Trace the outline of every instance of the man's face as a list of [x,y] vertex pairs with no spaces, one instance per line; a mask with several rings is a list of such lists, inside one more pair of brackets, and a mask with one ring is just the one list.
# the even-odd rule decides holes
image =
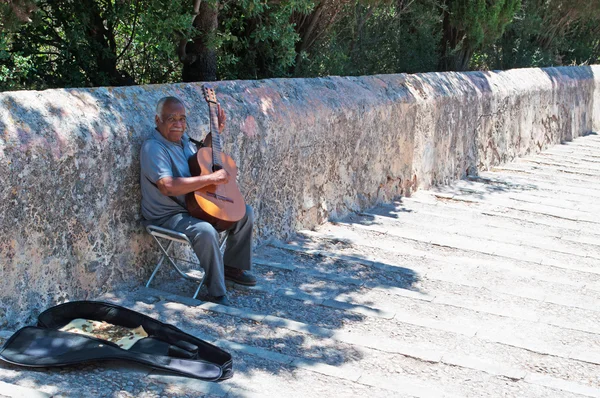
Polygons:
[[156,116],[155,120],[158,131],[168,140],[174,142],[180,142],[182,136],[186,128],[186,121],[185,108],[182,103],[172,102],[166,102],[163,107],[161,117]]

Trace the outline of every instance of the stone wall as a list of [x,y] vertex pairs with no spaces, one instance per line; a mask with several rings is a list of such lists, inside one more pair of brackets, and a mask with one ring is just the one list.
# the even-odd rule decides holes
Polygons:
[[[326,220],[439,183],[445,183],[475,172],[600,128],[600,66],[517,70],[498,72],[447,73],[218,82],[213,85],[228,117],[224,147],[238,161],[242,191],[257,214],[256,232],[259,238],[284,237],[299,228],[310,228]],[[183,99],[188,109],[190,134],[199,138],[208,119],[200,83],[113,88],[69,89],[0,93],[0,294],[0,328],[29,322],[41,310],[57,302],[87,298],[122,281],[141,281],[148,277],[154,256],[150,241],[140,227],[138,175],[140,145],[153,127],[154,104],[161,96],[176,95]]]

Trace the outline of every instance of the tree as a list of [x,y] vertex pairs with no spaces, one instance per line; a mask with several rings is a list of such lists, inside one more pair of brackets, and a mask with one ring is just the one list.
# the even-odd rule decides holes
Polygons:
[[0,8],[0,90],[10,89],[139,84],[226,79],[255,79],[292,76],[353,75],[388,73],[521,67],[590,63],[600,61],[600,0],[197,0],[1,0]]
[[0,87],[11,89],[23,87],[32,88],[121,85],[180,81],[181,65],[177,57],[175,44],[178,38],[191,36],[194,32],[183,6],[184,0],[77,0],[38,0],[29,2],[27,18],[8,18],[13,10],[4,6],[3,21],[13,21],[0,41]]
[[76,2],[64,0],[38,2],[37,8],[31,15],[31,22],[28,22],[17,32],[9,51],[32,59],[36,66],[33,79],[52,86],[89,85],[116,85],[133,84],[132,79],[125,73],[117,68],[116,24],[123,11],[109,2],[108,7],[100,8],[99,3],[91,0],[83,0]]
[[443,9],[442,36],[440,46],[440,56],[439,71],[458,71],[467,70],[473,53],[486,44],[494,42],[502,36],[505,28],[512,20],[520,6],[521,0],[442,0],[441,5]]
[[491,68],[502,69],[520,67],[562,65],[593,63],[600,61],[600,1],[578,0],[571,1],[559,0],[524,0],[521,9],[516,15],[513,23],[507,27],[505,34],[495,43],[489,44],[481,51],[481,61],[473,65],[480,68]]
[[540,0],[524,0],[530,13],[535,13],[539,15],[542,23],[542,25],[535,35],[537,44],[543,49],[549,49],[555,41],[579,29],[587,23],[593,21],[600,22],[600,1],[588,0],[571,0],[567,1],[563,0],[544,1]]
[[341,11],[341,19],[309,49],[297,73],[302,76],[341,75],[363,75],[367,74],[433,71],[437,69],[438,59],[437,49],[440,39],[441,9],[435,0],[360,1],[354,0]]
[[289,68],[293,66],[295,57],[294,46],[300,38],[290,21],[295,13],[308,13],[313,5],[311,0],[194,0],[192,18],[193,34],[189,39],[184,37],[179,41],[178,56],[183,65],[182,81],[209,81],[221,78],[265,78],[286,75]]
[[220,16],[217,44],[219,46],[218,59],[219,77],[229,79],[252,79],[291,76],[296,56],[295,46],[300,38],[294,26],[290,21],[295,13],[309,13],[313,6],[312,0],[239,0],[237,1],[224,1]]
[[196,33],[190,42],[184,37],[179,44],[178,51],[179,59],[183,63],[182,80],[185,82],[204,81],[212,81],[217,80],[216,34],[218,26],[218,17],[219,1],[194,0],[192,25]]
[[345,6],[349,4],[352,0],[323,0],[315,2],[316,4],[309,13],[303,12],[297,12],[292,15],[291,21],[294,25],[299,37],[296,46],[295,70],[298,71],[300,67],[302,56],[310,50],[318,40],[322,38],[329,30],[341,17]]

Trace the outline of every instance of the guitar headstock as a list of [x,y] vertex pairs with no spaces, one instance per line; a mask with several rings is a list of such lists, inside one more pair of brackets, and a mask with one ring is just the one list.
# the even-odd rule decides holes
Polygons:
[[206,85],[203,85],[202,88],[205,99],[207,102],[217,104],[217,102],[216,95],[214,89],[213,89]]

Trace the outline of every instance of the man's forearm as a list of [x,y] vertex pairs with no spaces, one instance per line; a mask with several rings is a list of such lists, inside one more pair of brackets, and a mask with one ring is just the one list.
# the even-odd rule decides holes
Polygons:
[[215,182],[212,175],[203,175],[203,176],[168,178],[161,179],[157,184],[160,191],[167,196],[177,196],[186,194],[214,184]]

